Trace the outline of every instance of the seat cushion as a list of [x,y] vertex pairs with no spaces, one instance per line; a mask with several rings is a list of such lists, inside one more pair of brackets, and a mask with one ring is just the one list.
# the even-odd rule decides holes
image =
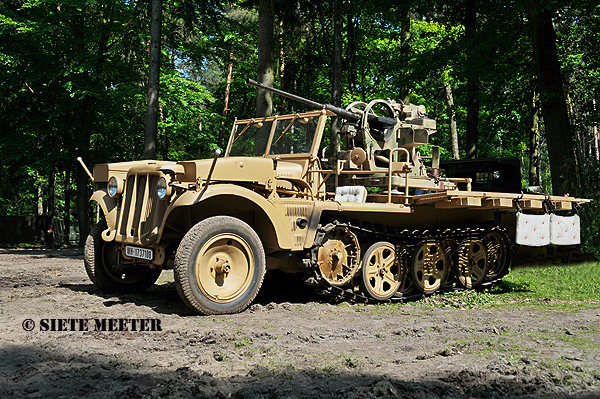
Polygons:
[[580,218],[578,215],[568,216],[561,216],[552,214],[550,218],[550,226],[551,244],[556,245],[575,245],[581,243],[580,234]]
[[517,217],[515,242],[520,245],[533,246],[545,246],[550,244],[550,214],[536,215],[524,214],[519,212],[516,216]]
[[366,201],[367,191],[364,186],[340,186],[336,188],[335,201],[340,202],[348,202],[363,203]]

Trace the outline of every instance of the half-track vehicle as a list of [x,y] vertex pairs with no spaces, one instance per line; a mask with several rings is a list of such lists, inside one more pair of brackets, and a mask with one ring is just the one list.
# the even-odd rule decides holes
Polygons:
[[[268,269],[302,274],[305,283],[323,294],[363,301],[387,301],[456,288],[470,289],[495,284],[508,272],[512,256],[512,236],[528,245],[577,244],[579,237],[577,209],[586,199],[543,195],[472,191],[470,178],[444,178],[440,173],[440,147],[430,146],[430,136],[436,132],[436,122],[427,116],[425,107],[385,100],[352,103],[344,109],[317,103],[249,80],[250,84],[310,105],[314,111],[235,120],[224,155],[217,151],[212,159],[173,162],[149,160],[95,165],[93,172],[94,192],[90,200],[98,203],[105,218],[93,228],[86,242],[84,264],[91,281],[103,292],[139,292],[152,286],[163,269],[174,269],[175,286],[184,303],[200,314],[222,314],[242,311],[255,299]],[[322,144],[329,119],[342,118],[341,136],[342,150],[327,158]],[[431,149],[428,157],[421,154],[419,147],[426,145]],[[567,227],[550,229],[557,221]]]

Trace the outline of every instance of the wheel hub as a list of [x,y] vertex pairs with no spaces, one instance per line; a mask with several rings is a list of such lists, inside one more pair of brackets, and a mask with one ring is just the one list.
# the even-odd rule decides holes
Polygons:
[[231,232],[214,236],[205,243],[198,253],[196,271],[196,280],[201,291],[208,297],[217,302],[229,302],[243,294],[250,283],[255,268],[253,253],[247,242],[241,237]]
[[216,262],[214,267],[214,271],[218,274],[226,274],[230,271],[231,267],[229,264],[229,260],[216,258]]

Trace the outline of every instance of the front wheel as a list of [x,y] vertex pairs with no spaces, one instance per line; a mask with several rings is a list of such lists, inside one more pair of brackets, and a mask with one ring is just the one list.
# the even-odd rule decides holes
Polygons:
[[153,285],[160,275],[161,270],[139,265],[134,262],[125,260],[121,252],[120,244],[114,241],[106,242],[102,239],[101,234],[107,227],[105,222],[100,222],[94,226],[87,237],[84,249],[84,261],[85,269],[90,279],[99,290],[104,293],[136,293],[145,291]]
[[174,270],[176,288],[183,301],[196,312],[207,315],[236,313],[245,309],[256,296],[262,284],[266,269],[266,260],[262,244],[256,232],[246,223],[236,218],[228,216],[216,216],[204,220],[193,226],[183,238],[177,250]]

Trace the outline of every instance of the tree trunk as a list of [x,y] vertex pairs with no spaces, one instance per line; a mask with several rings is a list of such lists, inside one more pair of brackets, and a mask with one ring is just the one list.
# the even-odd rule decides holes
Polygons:
[[162,149],[162,160],[169,160],[169,153],[170,141],[166,131],[166,126],[165,128],[164,123],[165,119],[163,105],[159,100],[158,105],[158,114],[160,122],[163,123],[163,127],[162,127],[160,132]]
[[69,239],[70,233],[70,216],[71,194],[71,165],[67,164],[65,168],[64,191],[64,213],[63,217],[64,233],[64,241],[68,246],[70,243]]
[[[343,0],[335,0],[334,15],[334,31],[332,59],[333,70],[332,73],[332,101],[334,106],[341,107],[342,87],[342,35],[343,23],[342,4]],[[330,150],[332,156],[336,156],[340,149],[340,139],[339,132],[341,128],[341,117],[335,117],[332,124],[330,142]]]
[[232,79],[233,63],[234,56],[233,47],[230,51],[229,57],[228,70],[226,81],[226,85],[224,99],[224,107],[222,115],[223,115],[224,119],[221,124],[221,128],[219,132],[218,141],[218,147],[222,149],[224,145],[224,141],[225,129],[226,125],[225,120],[227,118],[229,109],[229,101],[230,91]]
[[529,186],[541,186],[541,163],[540,140],[539,122],[540,112],[540,99],[538,91],[534,91],[532,98],[530,118],[529,141]]
[[551,12],[543,7],[539,0],[528,2],[527,6],[533,51],[534,61],[536,69],[549,156],[553,190],[554,195],[564,195],[568,193],[575,196],[579,191],[579,177],[575,160],[575,148],[573,131],[570,124],[556,49],[556,35],[553,25]]
[[[77,210],[79,230],[79,246],[83,247],[91,228],[90,224],[89,205],[89,201],[90,193],[88,187],[88,181],[89,177],[83,168],[79,166],[77,174]],[[78,144],[78,155],[86,165],[90,165],[90,152],[91,132],[93,127],[91,116],[94,100],[92,96],[87,96],[80,100],[81,122],[81,126],[80,133],[77,138]]]
[[55,195],[56,173],[56,168],[53,164],[51,167],[48,179],[48,192],[47,209],[46,232],[46,247],[52,247],[54,243],[54,234],[49,233],[52,229],[52,227],[56,209],[55,208]]
[[283,18],[279,21],[279,27],[278,31],[279,37],[279,78],[282,83],[282,90],[284,90],[283,84],[284,80],[285,70],[285,64],[284,31],[284,23]]
[[[586,157],[586,138],[584,132],[577,128],[573,129],[575,140],[575,159],[577,170],[582,170],[578,167],[580,163],[584,161]],[[575,111],[573,107],[573,104],[568,91],[565,94],[567,106],[568,111],[569,121],[573,121],[577,120],[577,116]]]
[[[285,54],[284,31],[284,19],[286,24],[290,20],[284,12],[284,16],[280,14],[280,18],[278,30],[279,50],[279,72],[280,90],[286,90],[287,86],[285,70],[286,66]],[[284,97],[280,98],[281,104],[281,108],[284,112],[288,112],[288,99]],[[296,18],[291,20],[297,23]]]
[[39,172],[36,172],[37,179],[36,180],[38,184],[37,189],[37,215],[41,217],[44,213],[43,196],[43,189],[41,179]]
[[457,124],[456,117],[456,111],[453,96],[452,89],[448,81],[447,72],[448,71],[444,71],[442,75],[443,75],[443,80],[445,92],[446,100],[448,107],[449,111],[450,123],[451,145],[452,149],[452,158],[456,160],[460,159],[459,151],[458,138]]
[[[83,247],[90,231],[89,199],[88,180],[88,174],[80,167],[77,174],[77,209],[79,229],[79,246]],[[81,158],[89,161],[89,155],[85,158]]]
[[[259,0],[259,32],[258,55],[258,69],[257,82],[273,87],[274,77],[273,73],[274,53],[274,21],[272,0]],[[267,116],[271,116],[273,111],[272,102],[272,93],[262,89],[257,89],[256,108],[256,113],[258,117]]]
[[346,55],[347,65],[349,65],[348,77],[350,90],[354,90],[356,86],[357,82],[357,76],[356,55],[357,51],[356,36],[356,27],[351,8],[346,11],[347,17],[347,25],[346,29],[347,35],[347,50]]
[[[472,159],[477,158],[478,148],[478,123],[480,103],[479,100],[479,78],[475,68],[469,68],[467,79],[467,107],[466,126],[466,159]],[[467,53],[467,65],[473,65],[474,51],[472,50],[476,30],[477,14],[477,0],[467,0],[465,3],[465,38],[468,46]]]
[[403,83],[400,89],[400,100],[406,104],[410,103],[410,83],[408,80],[409,72],[408,74],[411,48],[411,34],[410,30],[411,26],[410,13],[410,9],[407,3],[403,3],[402,7],[400,11],[401,15],[401,37],[400,60],[399,64],[403,71]]
[[162,9],[162,0],[152,0],[151,33],[149,71],[147,102],[145,130],[144,159],[154,159],[156,156],[156,142],[158,119],[158,107],[159,87],[160,65],[161,39]]
[[[600,161],[600,156],[599,139],[599,135],[597,123],[594,120],[592,130],[593,134],[594,146],[594,152],[596,161]],[[597,112],[596,107],[596,101],[597,100],[593,99],[593,110],[595,114]]]

